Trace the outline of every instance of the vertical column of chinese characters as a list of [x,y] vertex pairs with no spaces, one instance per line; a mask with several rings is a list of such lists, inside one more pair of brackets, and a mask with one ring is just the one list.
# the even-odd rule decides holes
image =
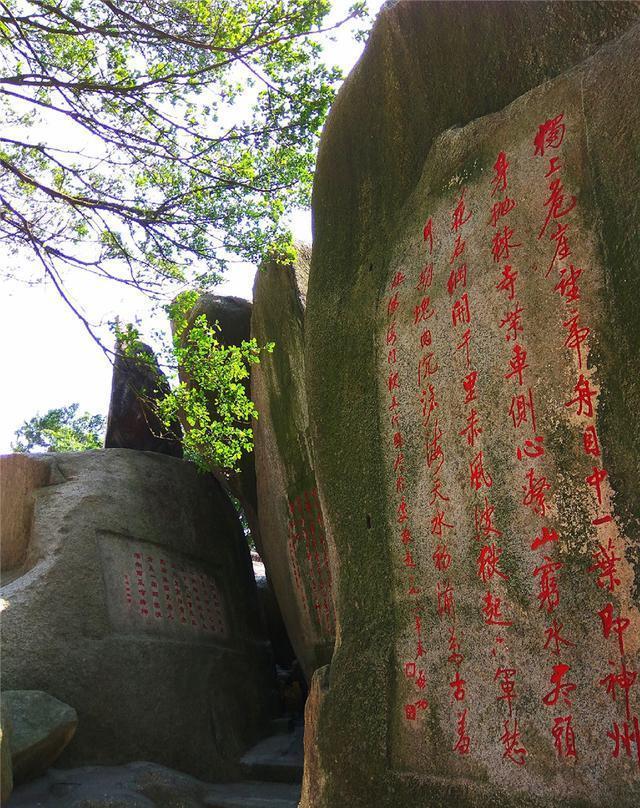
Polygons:
[[[513,254],[521,245],[510,220],[510,215],[517,205],[509,190],[509,164],[506,153],[500,151],[494,164],[489,198],[491,213],[484,226],[490,233],[492,264],[497,265],[499,274],[495,288],[506,305],[506,311],[498,316],[498,326],[510,348],[510,354],[503,378],[514,387],[508,412],[504,415],[511,420],[514,431],[536,430],[534,401],[531,387],[525,384],[525,371],[528,367],[526,351],[521,343],[523,308],[517,297],[517,282],[519,274]],[[495,508],[487,495],[475,508],[475,538],[482,544],[477,561],[477,574],[488,587],[484,600],[485,624],[499,627],[491,655],[496,656],[500,647],[503,656],[507,653],[501,628],[509,628],[513,623],[503,615],[503,598],[496,594],[495,588],[510,578],[499,566],[504,549],[498,545],[503,534],[493,522]],[[518,694],[516,689],[518,670],[506,656],[497,666],[493,678],[499,689],[496,699],[504,704],[506,715],[503,721],[500,739],[503,747],[502,759],[519,766],[525,765],[528,753],[521,739],[521,723],[517,715]],[[525,450],[517,449],[519,459],[537,456],[541,451],[542,438],[533,437],[525,442]],[[472,487],[479,493],[478,483],[472,480]],[[493,480],[489,477],[487,484],[490,489]]]
[[[505,296],[508,310],[500,322],[500,328],[505,330],[505,341],[511,343],[511,353],[504,378],[513,383],[515,389],[511,399],[509,415],[516,438],[515,457],[526,469],[522,476],[522,506],[530,510],[533,516],[543,521],[549,520],[547,499],[553,492],[553,485],[536,465],[545,454],[545,437],[538,428],[534,397],[530,382],[530,372],[526,349],[520,344],[524,329],[522,322],[523,308],[518,299],[519,272],[509,263],[511,250],[521,245],[511,240],[515,234],[504,219],[517,204],[508,194],[508,174],[509,164],[505,153],[501,151],[495,163],[491,194],[492,198],[499,197],[494,203],[489,224],[495,229],[492,241],[492,256],[499,267],[504,259],[496,289]],[[568,680],[571,667],[566,661],[558,661],[575,644],[562,634],[563,626],[556,613],[561,602],[557,574],[564,564],[554,556],[552,548],[558,540],[558,532],[547,524],[541,524],[540,535],[535,536],[529,548],[537,555],[532,573],[538,584],[538,608],[546,614],[552,624],[545,630],[546,640],[543,648],[555,659],[549,678],[551,688],[542,698],[543,705],[556,711],[573,706],[571,694],[577,686]],[[560,758],[577,758],[572,714],[555,715],[550,730],[557,753]]]
[[313,498],[311,492],[304,491],[306,533],[309,537],[309,551],[312,557],[311,568],[312,577],[311,582],[314,601],[314,607],[316,612],[319,630],[322,635],[331,634],[332,626],[332,616],[330,612],[330,598],[327,583],[324,576],[324,566],[322,562],[322,552],[321,533],[318,529]]
[[317,573],[320,581],[323,595],[323,611],[326,630],[329,636],[335,636],[335,617],[332,596],[332,583],[324,523],[318,496],[317,489],[311,490],[312,510],[312,521],[319,546],[319,564]]
[[[451,510],[449,491],[445,491],[441,473],[446,461],[444,446],[442,442],[444,425],[434,410],[438,406],[436,389],[431,385],[429,389],[429,407],[425,408],[425,391],[420,392],[423,418],[422,424],[425,429],[427,465],[431,474],[431,488],[429,504],[431,508],[431,534],[437,544],[432,557],[436,571],[443,577],[436,584],[436,608],[440,619],[448,619],[448,651],[447,664],[452,667],[449,684],[451,699],[455,712],[455,734],[452,750],[460,755],[468,755],[471,745],[471,738],[469,732],[469,709],[465,704],[467,696],[466,679],[462,676],[461,669],[465,659],[460,631],[456,621],[455,594],[449,571],[453,563],[451,542],[455,540],[456,531]],[[464,255],[465,244],[461,230],[471,217],[465,203],[464,189],[453,212],[450,230],[456,240],[448,264],[453,265],[447,281],[447,291],[450,297],[457,297],[451,309],[451,321],[457,343],[459,339],[458,330],[462,331],[462,339],[456,349],[468,354],[470,335],[470,310],[467,290],[467,268]]]
[[611,490],[606,469],[603,465],[596,423],[597,389],[591,369],[587,368],[589,327],[582,321],[580,280],[584,270],[573,263],[570,236],[571,219],[564,219],[576,206],[576,197],[566,194],[563,182],[562,146],[568,132],[563,112],[539,125],[533,141],[534,157],[545,171],[544,178],[548,185],[548,195],[544,204],[544,220],[538,234],[538,240],[551,241],[553,252],[545,276],[566,307],[566,318],[563,317],[564,339],[563,346],[573,353],[577,379],[568,400],[564,404],[581,426],[581,451],[591,467],[584,480],[592,491],[593,525],[598,537],[598,545],[593,554],[593,562],[588,571],[595,576],[595,583],[606,601],[596,617],[604,639],[618,659],[610,661],[611,670],[603,674],[599,681],[614,702],[621,691],[624,705],[624,717],[614,722],[607,733],[613,757],[635,758],[640,767],[640,729],[637,712],[632,709],[632,693],[636,685],[637,673],[628,667],[625,648],[625,635],[632,622],[613,601],[621,582],[618,566],[624,562],[624,547],[611,512]]
[[143,558],[142,552],[133,552],[138,598],[138,613],[143,617],[149,616],[149,606]]
[[[412,599],[419,597],[420,589],[416,583],[416,567],[411,548],[414,541],[410,525],[410,510],[405,495],[405,471],[404,436],[402,430],[400,400],[401,380],[399,366],[400,349],[398,335],[398,319],[407,305],[400,297],[401,289],[406,283],[406,275],[401,271],[397,271],[391,281],[387,299],[386,358],[388,373],[387,377],[388,409],[393,443],[392,466],[395,494],[395,529],[403,557],[403,565],[406,571],[406,593]],[[424,669],[419,667],[424,651],[422,640],[422,623],[420,606],[416,604],[412,609],[413,629],[416,645],[412,660],[403,662],[403,674],[406,680],[411,681],[416,699],[407,701],[404,705],[404,716],[407,721],[416,721],[419,714],[427,709],[429,703],[423,694],[426,684]]]
[[[301,519],[296,513],[296,500],[291,499],[287,501],[289,518],[288,521],[288,540],[287,542],[290,566],[294,581],[295,588],[301,605],[309,621],[311,621],[311,616],[303,584],[298,557],[298,545],[301,539],[302,534],[300,529]],[[297,502],[300,503],[300,497],[297,497]]]

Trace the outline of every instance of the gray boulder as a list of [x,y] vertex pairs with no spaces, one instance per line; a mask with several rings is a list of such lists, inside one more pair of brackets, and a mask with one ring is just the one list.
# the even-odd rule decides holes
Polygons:
[[40,776],[58,758],[74,736],[78,723],[77,713],[72,707],[41,691],[33,690],[5,690],[2,694],[2,709],[7,712],[11,725],[10,744],[14,782],[20,783]]
[[231,778],[241,753],[267,731],[273,702],[274,674],[268,643],[262,631],[248,547],[233,507],[216,481],[187,462],[156,453],[116,449],[80,453],[35,456],[35,461],[47,467],[49,484],[37,489],[23,575],[2,588],[3,687],[43,690],[77,709],[79,729],[59,761],[64,766],[97,763],[116,764],[138,759],[151,760],[211,780]]
[[275,342],[274,352],[265,356],[251,371],[251,394],[259,415],[254,427],[254,437],[259,516],[264,560],[298,659],[309,682],[315,668],[330,661],[335,640],[335,623],[328,546],[330,542],[317,491],[309,442],[309,422],[305,388],[304,333],[305,302],[308,280],[310,248],[299,244],[297,262],[290,267],[267,261],[256,274],[251,325],[252,335],[261,344]]

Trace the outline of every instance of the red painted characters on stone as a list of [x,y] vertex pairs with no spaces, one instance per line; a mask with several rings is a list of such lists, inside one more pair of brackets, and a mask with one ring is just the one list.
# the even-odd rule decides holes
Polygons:
[[566,125],[564,122],[564,113],[561,112],[553,118],[548,119],[543,123],[539,125],[538,130],[534,139],[534,156],[544,156],[546,151],[550,149],[558,149],[563,142],[566,131]]

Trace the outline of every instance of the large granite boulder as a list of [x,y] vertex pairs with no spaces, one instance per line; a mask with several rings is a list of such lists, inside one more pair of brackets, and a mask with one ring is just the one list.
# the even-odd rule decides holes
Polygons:
[[156,412],[156,403],[170,391],[169,383],[160,368],[152,348],[145,343],[137,342],[138,355],[133,357],[126,356],[117,347],[113,367],[111,394],[104,448],[124,448],[151,451],[182,458],[181,425],[177,420],[167,428],[161,421]]
[[78,720],[77,713],[72,707],[41,691],[33,690],[11,690],[2,692],[2,708],[8,715],[11,726],[10,742],[13,776],[16,783],[36,778],[45,772],[61,754],[73,737],[77,728]]
[[255,459],[258,493],[258,511],[264,560],[297,656],[309,681],[314,670],[330,661],[335,639],[335,625],[327,538],[314,475],[309,440],[309,423],[304,380],[304,316],[310,254],[309,247],[299,246],[297,262],[291,267],[268,261],[256,274],[251,332],[260,345],[275,342],[275,352],[264,357],[251,371],[251,395],[260,416],[254,426]]
[[268,729],[276,686],[270,652],[260,626],[256,591],[247,544],[233,507],[212,476],[199,473],[191,463],[155,453],[115,449],[80,453],[40,455],[33,459],[48,468],[48,484],[37,490],[24,574],[0,590],[2,606],[2,679],[4,689],[42,689],[77,709],[79,729],[59,761],[63,765],[151,760],[211,780],[233,778],[240,754]]
[[314,191],[315,234],[306,319],[306,371],[316,476],[329,533],[335,542],[334,587],[338,636],[326,692],[312,721],[318,729],[319,751],[302,806],[326,806],[637,805],[640,801],[638,550],[640,433],[635,428],[640,403],[640,332],[638,326],[640,141],[640,35],[637,5],[619,3],[406,3],[385,8],[364,55],[333,107],[321,144]]
[[24,453],[0,457],[0,475],[1,485],[0,508],[0,523],[2,527],[2,541],[0,545],[0,569],[3,582],[19,575],[26,558],[32,518],[34,501],[33,493],[47,482],[49,472],[49,468]]
[[[204,314],[209,325],[213,326],[217,323],[219,327],[218,338],[222,345],[238,345],[250,338],[250,328],[252,303],[244,298],[229,296],[221,296],[205,293],[200,296],[187,317],[190,325],[200,316]],[[256,472],[253,453],[244,454],[240,462],[238,471],[234,471],[212,468],[212,472],[220,482],[241,504],[258,551],[262,553],[262,547],[257,508]],[[181,379],[189,385],[189,378],[184,372],[180,372]],[[212,404],[212,415],[216,412]],[[184,424],[185,429],[189,428],[188,424]]]

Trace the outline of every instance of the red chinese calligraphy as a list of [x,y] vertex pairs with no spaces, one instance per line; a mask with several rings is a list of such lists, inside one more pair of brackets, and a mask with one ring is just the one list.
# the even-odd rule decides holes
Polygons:
[[560,270],[560,280],[555,286],[553,291],[557,291],[565,300],[567,304],[577,302],[580,298],[580,290],[577,282],[583,271],[582,269],[570,264],[569,267],[565,267]]
[[468,445],[474,448],[476,438],[482,433],[482,429],[479,425],[479,417],[477,412],[473,407],[467,416],[467,426],[460,431],[459,434],[465,437]]
[[577,382],[574,388],[576,395],[573,399],[565,403],[565,407],[571,407],[577,403],[577,415],[584,415],[589,418],[592,418],[594,413],[592,399],[596,396],[597,391],[591,387],[589,380],[581,373]]
[[516,201],[509,197],[507,197],[502,200],[495,202],[493,206],[490,218],[488,222],[490,224],[494,227],[496,227],[499,220],[510,213],[516,207]]
[[431,216],[425,224],[423,231],[423,238],[424,242],[429,241],[429,251],[431,255],[433,248],[433,225]]
[[466,207],[464,196],[466,189],[463,189],[455,209],[454,210],[452,217],[451,231],[456,233],[470,219],[472,214]]
[[561,178],[558,177],[550,182],[549,187],[550,195],[543,205],[548,208],[545,221],[540,230],[537,238],[541,239],[544,235],[550,222],[563,217],[573,210],[577,201],[575,196],[571,196],[570,201],[565,205],[565,201],[564,189]]
[[512,621],[504,619],[502,612],[502,602],[500,597],[493,596],[490,591],[487,591],[483,599],[484,605],[482,611],[485,616],[485,624],[503,626],[507,627],[512,625]]
[[491,505],[486,495],[484,501],[484,505],[481,506],[475,505],[474,513],[475,531],[475,539],[479,541],[483,539],[487,539],[490,535],[494,535],[498,537],[502,535],[501,531],[496,528],[493,522],[493,515],[495,511],[495,507]]
[[421,270],[418,282],[415,288],[424,292],[432,285],[434,268],[433,267],[433,263],[428,264]]
[[496,286],[497,291],[507,291],[507,299],[510,301],[515,298],[515,283],[519,272],[513,270],[511,265],[505,264],[502,271],[501,279]]
[[566,234],[569,227],[568,223],[563,224],[557,222],[556,230],[549,236],[550,240],[555,241],[555,249],[554,254],[546,273],[545,277],[548,277],[554,267],[556,260],[562,261],[571,255],[571,248]]
[[435,311],[431,305],[430,296],[424,296],[414,310],[414,325],[427,321],[435,314]]
[[532,467],[527,473],[526,477],[527,483],[521,487],[525,494],[521,504],[531,508],[534,513],[540,516],[546,516],[546,505],[545,492],[551,489],[551,485],[543,475],[536,478],[534,469]]
[[522,744],[520,737],[520,733],[518,721],[514,720],[512,726],[510,720],[505,720],[504,725],[504,732],[500,739],[503,745],[503,759],[509,760],[517,765],[524,765],[526,761],[527,750]]
[[499,568],[499,563],[503,550],[493,543],[490,545],[483,545],[477,560],[478,572],[478,576],[485,583],[490,580],[496,575],[504,580],[508,580],[508,576]]
[[500,230],[496,231],[492,240],[492,254],[494,262],[499,263],[502,259],[509,260],[512,250],[522,246],[521,243],[512,242],[514,235],[514,230],[506,225]]
[[452,690],[452,700],[461,701],[465,699],[465,688],[466,680],[461,677],[459,670],[456,670],[454,678],[449,684],[449,685]]
[[554,687],[541,699],[546,706],[553,706],[561,699],[565,705],[571,706],[572,702],[568,694],[576,689],[575,683],[563,681],[572,668],[564,663],[559,663],[553,666],[553,672],[551,675],[550,682]]
[[617,759],[621,753],[628,757],[635,755],[640,767],[640,728],[637,716],[633,716],[631,720],[623,722],[621,726],[615,721],[611,731],[606,734],[613,742],[612,756]]
[[598,576],[596,582],[598,587],[612,592],[621,583],[616,564],[622,559],[615,554],[615,550],[612,538],[609,538],[607,546],[600,544],[598,548],[593,554],[595,562],[592,566],[588,568],[588,572],[597,572]]
[[544,649],[557,656],[561,654],[561,645],[571,646],[575,646],[575,643],[567,639],[561,635],[563,624],[558,622],[554,618],[551,626],[545,630],[546,640],[544,645]]
[[439,543],[432,556],[436,570],[445,571],[451,566],[452,558],[445,545]]
[[465,324],[470,324],[470,311],[468,297],[466,291],[454,304],[452,308],[452,325],[455,327],[461,322]]
[[602,505],[602,495],[601,484],[607,476],[606,470],[593,466],[593,473],[585,478],[587,484],[594,488],[599,505]]
[[491,183],[492,186],[491,195],[492,198],[496,193],[503,193],[507,188],[507,171],[509,167],[505,152],[501,151],[498,155],[493,167],[494,171],[494,176]]
[[575,739],[575,734],[572,725],[572,715],[555,717],[553,725],[551,729],[555,747],[559,757],[577,757]]
[[498,326],[502,329],[506,326],[505,333],[505,339],[508,341],[512,340],[517,341],[519,333],[523,333],[522,318],[523,308],[516,300],[516,305],[514,309],[508,312]]
[[456,729],[456,741],[452,749],[459,754],[463,755],[468,753],[470,749],[470,737],[467,731],[466,723],[468,710],[466,709],[458,714]]
[[595,426],[590,424],[585,430],[583,434],[583,448],[586,454],[591,455],[596,457],[600,456],[600,448]]
[[484,486],[488,488],[492,486],[493,482],[492,478],[484,467],[483,451],[479,451],[478,453],[469,465],[470,473],[470,485],[473,490],[478,491]]
[[515,344],[512,349],[512,357],[509,361],[510,371],[503,377],[508,380],[516,375],[519,385],[523,385],[523,371],[529,367],[526,361],[527,353],[519,344]]
[[444,615],[451,617],[453,617],[455,610],[454,593],[453,589],[448,582],[438,582],[436,587],[437,605],[437,612],[440,617]]
[[494,681],[499,681],[502,695],[497,697],[497,701],[505,701],[507,704],[509,717],[512,717],[512,702],[516,697],[515,686],[515,682],[514,678],[516,674],[516,668],[501,668],[497,669],[494,677]]
[[544,609],[550,614],[556,609],[560,601],[560,596],[555,573],[564,565],[559,561],[553,561],[549,556],[544,556],[542,564],[535,568],[534,573],[534,577],[539,577],[539,592],[537,598],[539,601],[539,608]]
[[557,532],[553,529],[549,530],[545,525],[540,536],[536,536],[534,540],[531,544],[531,549],[536,550],[548,543],[557,542],[559,537]]
[[562,144],[566,130],[566,126],[563,122],[564,114],[560,112],[556,117],[549,119],[539,126],[538,131],[534,139],[534,156],[544,156],[546,148],[550,148],[557,149]]
[[564,328],[568,331],[564,344],[567,348],[575,350],[578,360],[579,370],[583,367],[582,345],[586,340],[590,332],[588,327],[581,327],[579,323],[579,314],[573,311],[573,317],[563,323]]

